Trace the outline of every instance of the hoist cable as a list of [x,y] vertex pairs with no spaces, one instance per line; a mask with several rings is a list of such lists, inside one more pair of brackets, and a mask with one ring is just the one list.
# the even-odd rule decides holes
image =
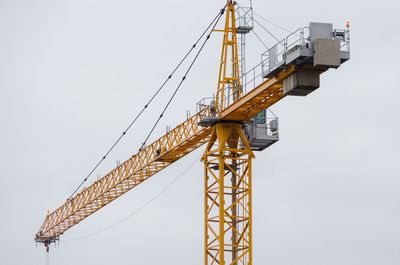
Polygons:
[[[256,15],[256,16],[265,21],[271,24],[280,29],[289,33],[293,33],[294,32],[272,21],[271,20],[264,17],[258,13],[253,10],[252,1],[250,0],[250,8],[252,12],[252,14]],[[243,9],[245,9],[245,7],[238,4],[239,7]],[[253,21],[254,20],[254,16],[252,16]]]
[[253,12],[254,14],[263,20],[269,23],[282,30],[287,32],[288,33],[292,33],[294,32],[290,30],[266,18],[255,12]]
[[[133,125],[153,101],[159,93],[162,90],[178,69],[196,47],[197,45],[212,26],[214,30],[216,23],[216,19],[218,22],[225,9],[225,6],[211,22],[192,46],[191,48],[185,55],[167,78],[150,99],[144,106],[140,112],[136,116],[126,129],[123,132],[100,160],[74,191],[67,199],[69,201],[76,193],[100,165],[104,161],[108,155],[115,147],[126,134]],[[209,34],[208,37],[209,39]],[[198,54],[196,57],[197,58]]]
[[152,134],[159,122],[161,120],[172,101],[173,100],[184,81],[185,81],[188,74],[197,60],[206,43],[207,43],[210,38],[211,35],[223,14],[225,9],[221,9],[219,16],[219,18],[215,21],[214,25],[204,41],[196,55],[191,63],[188,68],[177,87],[175,90],[159,116],[156,121],[152,128],[143,142],[141,147],[139,150],[143,149],[146,145],[147,141]]
[[265,27],[255,19],[253,17],[254,22],[257,24],[263,29],[271,36],[279,43],[281,41],[276,37]]
[[[252,3],[250,0],[250,8],[252,12],[252,14],[254,14],[258,16],[262,19],[278,27],[279,28],[289,32],[292,33],[292,32],[285,28],[278,25],[259,15],[255,12],[253,10]],[[279,43],[280,41],[275,35],[254,18],[254,16],[252,16],[251,19],[252,20],[268,33],[273,38]],[[266,48],[267,46],[259,37],[255,32],[253,32],[256,36],[262,43]],[[244,9],[244,7],[240,5],[237,5],[241,8]]]
[[254,29],[252,30],[251,31],[262,44],[268,51],[269,49],[269,48],[265,43],[259,36],[255,31]]

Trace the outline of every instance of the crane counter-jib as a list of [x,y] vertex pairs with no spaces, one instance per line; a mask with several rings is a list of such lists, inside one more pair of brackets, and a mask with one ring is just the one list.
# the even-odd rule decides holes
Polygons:
[[251,119],[258,113],[270,107],[287,95],[283,92],[283,80],[289,76],[293,75],[296,71],[296,68],[293,66],[289,66],[288,68],[282,71],[275,77],[267,79],[233,103],[219,113],[219,117],[221,120],[240,121],[246,121]]

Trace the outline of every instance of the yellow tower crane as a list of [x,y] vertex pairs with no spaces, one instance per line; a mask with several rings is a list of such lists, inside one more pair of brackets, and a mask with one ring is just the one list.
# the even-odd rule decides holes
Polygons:
[[[224,9],[225,15],[225,28],[213,31],[224,32],[216,97],[210,103],[203,106],[198,112],[151,144],[145,147],[126,161],[67,201],[53,212],[48,213],[39,231],[35,237],[35,241],[48,245],[58,240],[61,235],[70,228],[160,171],[206,143],[205,151],[202,157],[204,164],[204,264],[252,264],[252,161],[254,157],[253,150],[262,150],[277,141],[277,120],[260,129],[270,132],[269,138],[259,132],[255,117],[288,95],[305,96],[319,87],[319,75],[330,68],[337,68],[350,58],[350,49],[349,26],[344,30],[335,30],[330,23],[310,23],[309,27],[301,28],[264,53],[260,64],[242,76],[239,68],[238,33],[248,31],[252,28],[237,24],[236,3],[228,0]],[[256,78],[249,80],[246,75],[252,76],[259,67],[261,82],[256,83]],[[245,87],[252,86],[250,90],[245,92]]]

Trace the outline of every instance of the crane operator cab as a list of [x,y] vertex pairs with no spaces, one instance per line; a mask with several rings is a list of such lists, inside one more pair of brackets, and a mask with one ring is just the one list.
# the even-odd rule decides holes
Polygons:
[[264,110],[259,113],[253,118],[249,121],[244,124],[244,130],[250,144],[252,150],[257,151],[261,151],[275,143],[279,140],[279,127],[278,118],[273,112],[269,110]]

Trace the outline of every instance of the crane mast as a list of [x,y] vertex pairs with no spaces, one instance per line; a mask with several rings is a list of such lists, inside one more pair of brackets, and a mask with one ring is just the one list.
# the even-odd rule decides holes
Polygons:
[[[255,150],[262,150],[279,140],[277,119],[272,122],[263,121],[261,125],[253,118],[287,96],[305,96],[319,87],[321,74],[331,68],[337,68],[343,63],[350,59],[349,23],[346,30],[337,30],[327,23],[310,23],[309,27],[299,29],[263,53],[261,63],[246,73],[239,67],[244,65],[243,50],[238,48],[238,34],[248,33],[253,27],[238,27],[236,15],[236,2],[228,0],[225,9],[225,21],[224,28],[216,31],[223,33],[223,37],[216,96],[209,104],[203,104],[197,113],[128,159],[103,177],[81,191],[50,214],[48,213],[39,231],[35,236],[35,241],[42,243],[47,247],[58,239],[64,232],[157,173],[206,143],[202,159],[204,166],[204,265],[221,264],[240,265],[253,264],[252,247],[252,166]],[[251,87],[249,91],[244,90],[250,83]],[[248,82],[248,76],[255,77]],[[245,40],[242,34],[240,39]],[[256,74],[258,68],[260,73]]]
[[[249,143],[243,131],[243,121],[233,121],[220,118],[213,126],[213,130],[202,159],[204,164],[204,264],[252,264],[252,160],[254,156]],[[226,9],[226,15],[220,65],[215,107],[217,118],[227,106],[241,99],[242,91],[240,77],[236,21],[235,14],[235,3],[228,1]]]

